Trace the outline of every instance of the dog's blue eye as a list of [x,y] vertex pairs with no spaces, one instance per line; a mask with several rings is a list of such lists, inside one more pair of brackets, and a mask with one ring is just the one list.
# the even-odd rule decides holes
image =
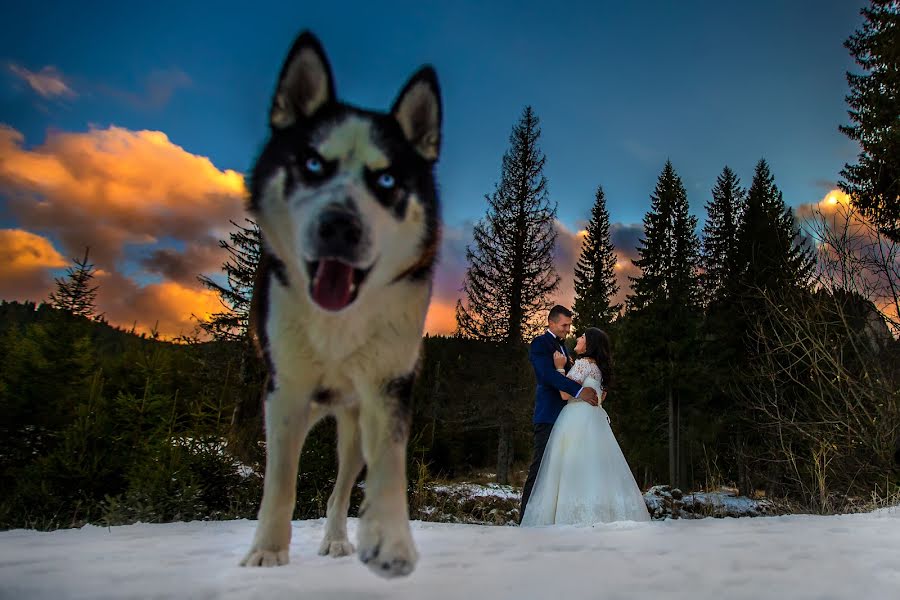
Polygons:
[[382,173],[377,180],[377,185],[384,189],[392,189],[395,185],[395,180],[393,176],[389,173]]
[[321,174],[323,172],[324,168],[322,161],[315,157],[311,157],[306,160],[304,164],[305,168],[309,173],[317,175]]

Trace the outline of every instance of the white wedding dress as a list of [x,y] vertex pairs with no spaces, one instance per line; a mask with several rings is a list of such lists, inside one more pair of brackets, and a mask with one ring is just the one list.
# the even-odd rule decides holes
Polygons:
[[[571,399],[563,408],[552,429],[521,525],[532,526],[559,524],[589,524],[618,521],[649,521],[650,517],[642,495],[611,429],[606,411],[600,406],[594,407],[581,400]],[[600,395],[602,377],[598,365],[586,359],[578,359],[567,376],[586,387],[593,387]]]

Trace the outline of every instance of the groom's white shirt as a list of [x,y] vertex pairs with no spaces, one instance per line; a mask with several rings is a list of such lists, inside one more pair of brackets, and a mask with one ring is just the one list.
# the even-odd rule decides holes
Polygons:
[[[548,328],[545,332],[549,334],[553,336],[554,340],[557,340],[557,336]],[[575,398],[579,398],[578,397],[582,391],[583,391],[584,387],[581,387],[575,397]],[[562,352],[567,355],[567,352]],[[562,343],[559,344],[562,346]]]

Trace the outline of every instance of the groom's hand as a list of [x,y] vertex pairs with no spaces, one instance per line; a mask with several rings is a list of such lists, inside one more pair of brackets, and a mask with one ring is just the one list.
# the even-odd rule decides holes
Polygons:
[[598,398],[596,390],[592,388],[588,387],[584,387],[581,391],[577,398],[586,402],[592,406],[598,406]]

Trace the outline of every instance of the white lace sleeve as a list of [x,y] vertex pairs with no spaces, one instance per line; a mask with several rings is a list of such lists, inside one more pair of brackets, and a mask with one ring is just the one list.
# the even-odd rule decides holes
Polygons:
[[592,366],[590,362],[584,359],[577,359],[572,367],[569,371],[566,376],[576,382],[580,384],[590,375],[589,368]]
[[598,381],[602,381],[602,375],[598,365],[586,359],[577,359],[567,375],[568,378],[581,384],[589,377],[592,377]]

